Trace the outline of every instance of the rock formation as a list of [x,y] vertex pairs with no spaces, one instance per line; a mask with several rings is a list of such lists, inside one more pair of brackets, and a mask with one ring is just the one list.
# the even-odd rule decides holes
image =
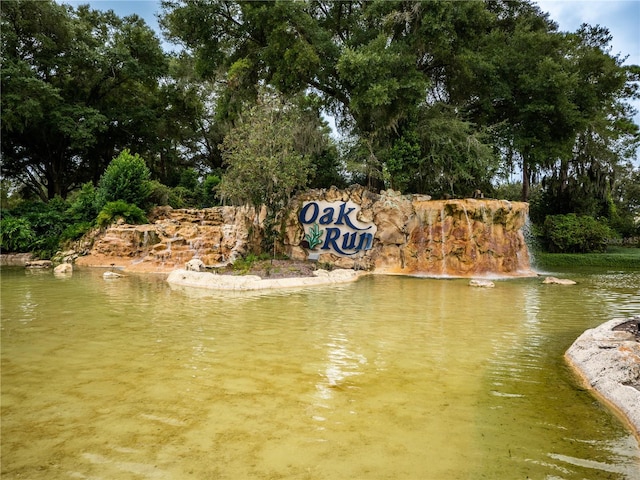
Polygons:
[[186,263],[195,258],[210,266],[215,266],[232,262],[237,258],[259,248],[261,236],[260,219],[259,213],[248,207],[219,207],[203,209],[173,209],[169,207],[158,207],[150,215],[151,224],[142,225],[114,224],[96,236],[88,255],[78,258],[75,263],[86,266],[114,266],[123,267],[130,271],[161,272],[183,267]]
[[248,291],[305,287],[345,283],[354,281],[366,273],[351,270],[339,269],[328,271],[320,269],[313,272],[313,276],[298,278],[263,279],[255,275],[234,276],[230,275],[221,275],[209,272],[198,272],[181,269],[171,271],[166,282],[175,287],[190,287],[212,290]]
[[528,213],[527,203],[485,199],[432,200],[425,195],[404,195],[391,191],[384,191],[379,195],[373,194],[360,187],[353,187],[345,190],[312,190],[298,196],[291,203],[284,221],[284,251],[294,259],[306,258],[308,250],[303,247],[304,232],[297,215],[304,203],[313,200],[327,202],[352,202],[360,206],[360,212],[354,212],[360,222],[374,222],[377,228],[372,248],[351,256],[340,256],[328,251],[321,250],[317,261],[333,264],[342,268],[371,269],[383,273],[468,277],[492,275],[504,275],[508,276],[533,275],[523,231]]
[[611,320],[584,332],[571,346],[565,354],[566,360],[581,378],[585,384],[596,392],[617,411],[626,418],[640,439],[640,344],[634,334],[618,328],[624,323],[635,325],[636,334],[640,325],[640,315],[629,319],[620,318]]
[[560,279],[556,277],[550,276],[544,279],[542,283],[544,284],[548,284],[569,285],[574,285],[578,282],[568,279]]
[[54,268],[54,274],[57,275],[61,276],[68,275],[72,274],[73,270],[72,264],[68,263],[61,263]]
[[[523,231],[528,211],[527,203],[482,199],[432,200],[426,195],[404,195],[390,190],[375,194],[358,185],[342,190],[335,189],[309,190],[294,197],[279,217],[282,240],[278,250],[294,260],[313,260],[337,268],[374,271],[381,273],[463,277],[532,275]],[[88,256],[77,259],[78,265],[115,266],[142,271],[166,271],[182,267],[194,257],[210,268],[226,264],[247,253],[260,251],[264,213],[248,207],[217,207],[200,210],[174,209],[163,207],[152,212],[153,223],[146,225],[114,224],[96,238]]]

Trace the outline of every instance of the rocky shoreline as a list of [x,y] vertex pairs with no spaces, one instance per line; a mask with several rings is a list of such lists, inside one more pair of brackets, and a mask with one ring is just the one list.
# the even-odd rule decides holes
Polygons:
[[611,320],[585,332],[579,336],[565,354],[566,360],[588,389],[594,392],[596,396],[621,416],[629,425],[640,441],[640,344],[639,340],[640,316],[630,318],[619,318]]

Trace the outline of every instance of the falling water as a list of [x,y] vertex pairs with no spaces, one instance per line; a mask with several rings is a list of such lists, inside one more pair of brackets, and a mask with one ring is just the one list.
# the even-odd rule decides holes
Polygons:
[[[428,211],[423,212],[423,216],[426,222],[427,230],[427,234],[426,238],[421,246],[422,248],[422,252],[425,253],[425,260],[427,260],[431,257],[433,257],[434,241],[434,224],[436,219],[433,214],[437,213],[430,210],[426,210]],[[417,253],[420,255],[420,252]]]
[[468,229],[468,237],[469,241],[471,241],[473,232],[472,225],[470,221],[468,213],[466,208],[464,204],[461,204],[466,221]]
[[526,276],[533,275],[528,264],[528,254],[520,226],[525,219],[523,206],[512,206],[505,202],[490,200],[450,200],[422,202],[414,206],[416,217],[421,221],[415,222],[408,227],[409,242],[405,247],[414,254],[404,260],[401,268],[389,270],[394,273],[442,276]]
[[528,255],[529,265],[527,266],[521,257],[520,252],[517,257],[518,261],[518,267],[525,271],[528,267],[529,268],[535,271],[536,269],[536,265],[534,253],[535,248],[536,238],[533,232],[533,227],[528,214],[522,230],[525,243],[527,247]]
[[441,276],[447,276],[446,261],[446,251],[445,247],[446,242],[445,229],[445,218],[446,218],[445,214],[444,203],[441,208],[440,214],[441,232],[441,236],[440,240],[441,244],[441,254],[442,258],[441,263]]

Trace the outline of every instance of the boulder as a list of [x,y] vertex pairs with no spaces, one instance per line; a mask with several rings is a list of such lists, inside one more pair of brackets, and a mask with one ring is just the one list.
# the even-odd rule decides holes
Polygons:
[[569,285],[575,285],[576,283],[577,282],[567,279],[560,279],[555,277],[549,276],[544,279],[543,284],[548,284]]
[[8,254],[2,253],[0,256],[0,265],[5,266],[20,266],[24,267],[27,262],[33,261],[33,255],[30,253],[24,253]]
[[190,271],[195,271],[197,272],[206,271],[206,266],[202,260],[194,258],[189,261],[185,263],[185,270]]
[[104,272],[103,277],[105,279],[114,279],[123,277],[124,275],[121,274],[116,272],[110,271],[106,271],[108,272]]
[[72,264],[68,263],[64,263],[57,265],[54,269],[54,274],[59,275],[64,275],[71,274],[73,270]]
[[35,260],[31,261],[27,261],[25,264],[26,269],[27,268],[38,269],[43,268],[41,269],[51,268],[53,263],[49,260]]
[[494,282],[488,280],[480,279],[473,279],[469,282],[469,286],[475,287],[488,288],[494,288],[495,286]]
[[[581,378],[586,387],[596,391],[604,400],[625,417],[638,435],[640,435],[640,382],[640,344],[632,333],[624,331],[615,331],[628,319],[617,318],[604,323],[593,329],[586,330],[583,334],[578,337],[565,354],[565,359]],[[636,324],[640,323],[640,316],[631,318]]]

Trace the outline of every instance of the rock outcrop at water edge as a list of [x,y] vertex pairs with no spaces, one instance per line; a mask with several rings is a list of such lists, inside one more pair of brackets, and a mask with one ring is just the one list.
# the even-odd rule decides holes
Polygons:
[[[390,190],[375,194],[357,185],[344,190],[333,189],[311,190],[298,195],[288,204],[283,221],[284,240],[282,249],[293,259],[304,259],[310,254],[304,243],[305,233],[299,217],[301,211],[308,202],[329,202],[337,206],[345,203],[358,206],[359,210],[353,212],[353,220],[374,224],[376,228],[371,248],[350,256],[338,255],[327,249],[328,233],[320,217],[318,229],[324,228],[324,242],[317,247],[318,261],[332,264],[341,268],[349,268],[374,270],[378,273],[466,277],[489,276],[533,276],[524,231],[528,213],[528,204],[503,200],[473,199],[432,200],[428,195],[406,195]],[[341,233],[338,241],[348,242],[348,238]]]
[[246,291],[303,287],[344,283],[357,280],[364,273],[351,270],[341,269],[331,271],[319,270],[314,271],[314,277],[305,277],[265,279],[255,275],[222,275],[206,272],[199,272],[179,269],[172,271],[167,278],[167,282],[172,285],[217,290]]
[[[377,273],[463,277],[512,276],[532,276],[528,251],[524,236],[528,207],[526,203],[487,199],[432,200],[426,195],[405,195],[389,190],[376,194],[356,185],[343,190],[334,188],[306,191],[294,197],[279,215],[281,242],[277,247],[278,252],[296,261],[310,260],[336,268],[373,271]],[[77,259],[76,263],[83,266],[122,267],[129,271],[164,272],[183,267],[192,259],[198,259],[208,268],[217,268],[249,253],[259,253],[264,235],[265,210],[246,207],[217,207],[200,210],[161,207],[150,215],[151,225],[115,224],[100,232],[95,238],[88,254]]]
[[143,225],[132,225],[121,223],[112,225],[97,235],[87,255],[77,258],[76,263],[81,266],[122,267],[129,271],[150,272],[165,272],[182,267],[192,259],[197,259],[207,266],[218,266],[233,262],[236,258],[258,251],[262,235],[261,223],[265,213],[245,205],[245,207],[217,207],[202,209],[173,209],[169,207],[157,207],[149,216],[152,223]]
[[574,370],[578,373],[585,383],[626,418],[635,431],[636,435],[640,438],[640,344],[632,333],[615,329],[625,322],[640,322],[640,315],[630,319],[614,319],[595,328],[585,331],[572,345],[566,352],[565,357]]

